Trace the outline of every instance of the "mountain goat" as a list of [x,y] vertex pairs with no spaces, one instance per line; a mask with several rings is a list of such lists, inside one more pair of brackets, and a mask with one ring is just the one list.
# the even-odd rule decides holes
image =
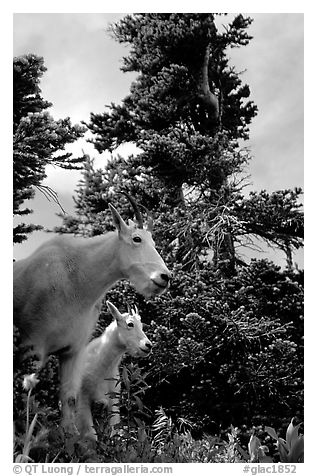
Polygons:
[[80,370],[82,366],[82,353],[91,335],[99,315],[104,295],[118,280],[128,279],[138,292],[147,297],[159,295],[169,287],[170,273],[156,249],[151,233],[153,224],[150,218],[145,229],[140,210],[133,198],[125,194],[132,205],[137,221],[126,224],[114,207],[109,205],[116,231],[89,238],[69,236],[58,236],[41,245],[31,256],[14,263],[14,322],[20,332],[22,347],[31,346],[39,359],[38,370],[42,367],[50,354],[57,354],[60,362],[60,398],[62,405],[62,424],[66,431],[72,433],[77,430],[74,426],[76,397],[80,382]]
[[107,408],[109,418],[108,423],[112,429],[120,421],[119,400],[120,387],[119,374],[119,368],[123,355],[126,353],[133,356],[146,356],[151,352],[152,344],[143,332],[141,320],[137,310],[122,315],[119,311],[111,302],[107,301],[107,306],[114,319],[101,336],[91,341],[86,347],[83,356],[83,365],[82,380],[78,396],[76,425],[80,433],[84,437],[96,440],[96,434],[93,425],[91,406],[93,402],[102,402]]

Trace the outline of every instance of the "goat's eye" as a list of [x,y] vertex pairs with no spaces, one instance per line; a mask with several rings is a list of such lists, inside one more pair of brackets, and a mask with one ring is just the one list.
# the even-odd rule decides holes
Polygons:
[[130,322],[126,325],[130,328],[133,328],[134,327],[134,323]]
[[142,239],[141,241],[141,237],[137,236],[135,236],[134,238],[133,236],[133,241],[136,243],[141,243]]

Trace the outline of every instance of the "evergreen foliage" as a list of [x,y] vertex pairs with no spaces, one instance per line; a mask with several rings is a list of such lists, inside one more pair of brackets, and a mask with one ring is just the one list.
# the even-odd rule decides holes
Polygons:
[[[14,134],[13,141],[13,184],[14,188],[13,205],[13,214],[22,216],[31,213],[30,209],[22,207],[24,201],[34,197],[36,187],[48,196],[58,199],[54,191],[40,184],[46,176],[45,168],[49,163],[60,167],[72,169],[77,167],[83,158],[73,158],[71,153],[59,153],[64,150],[65,145],[73,142],[84,135],[85,127],[76,125],[72,126],[69,118],[62,119],[55,121],[47,110],[52,104],[42,98],[39,84],[42,76],[46,70],[43,58],[30,54],[14,58],[13,67],[13,130]],[[35,225],[28,225],[21,223],[14,228],[14,242],[21,242],[27,238],[27,234],[42,227]]]

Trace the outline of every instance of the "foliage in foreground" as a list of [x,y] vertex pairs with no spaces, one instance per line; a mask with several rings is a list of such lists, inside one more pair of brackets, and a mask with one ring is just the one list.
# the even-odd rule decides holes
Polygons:
[[[146,389],[146,384],[137,367],[131,365],[124,368],[122,383],[124,388],[122,401],[123,419],[116,429],[116,434],[110,437],[110,430],[106,423],[108,417],[102,412],[95,424],[99,442],[94,444],[75,435],[66,437],[56,423],[49,423],[48,414],[40,410],[32,393],[36,382],[34,375],[24,379],[24,387],[27,391],[26,408],[26,421],[24,433],[16,434],[14,454],[14,462],[69,462],[172,463],[221,463],[252,462],[285,462],[292,463],[303,462],[304,449],[303,444],[303,435],[298,434],[300,425],[293,426],[293,418],[286,431],[286,440],[281,439],[272,427],[245,429],[232,427],[218,435],[203,434],[199,439],[193,438],[189,422],[183,419],[178,419],[175,424],[162,408],[155,411],[154,421],[145,423],[144,417],[150,417],[140,397]],[[278,441],[275,449],[272,439]]]

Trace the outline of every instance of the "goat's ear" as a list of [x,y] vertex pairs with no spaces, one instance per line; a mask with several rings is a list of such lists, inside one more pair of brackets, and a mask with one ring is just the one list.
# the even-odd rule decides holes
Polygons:
[[115,305],[113,305],[110,301],[106,301],[106,302],[108,309],[113,317],[118,323],[123,321],[124,319],[122,315],[118,309],[117,309]]
[[118,230],[119,234],[123,234],[127,233],[128,229],[127,225],[126,224],[114,206],[110,203],[108,205],[112,215],[113,221],[115,225]]

